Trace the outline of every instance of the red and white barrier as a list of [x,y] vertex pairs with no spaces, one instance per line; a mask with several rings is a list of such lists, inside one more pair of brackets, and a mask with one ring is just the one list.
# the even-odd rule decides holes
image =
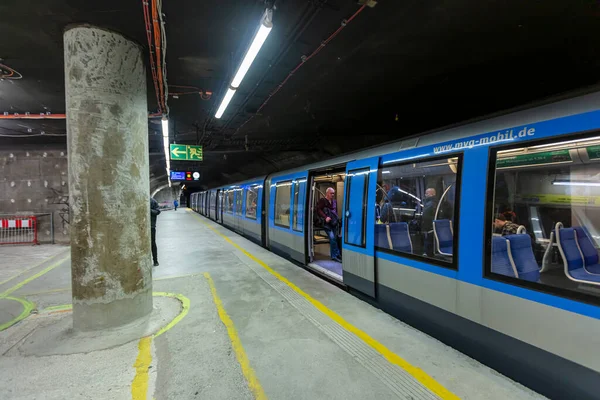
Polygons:
[[0,245],[5,244],[25,244],[29,243],[34,244],[38,244],[37,225],[37,218],[34,216],[12,216],[10,217],[0,217]]

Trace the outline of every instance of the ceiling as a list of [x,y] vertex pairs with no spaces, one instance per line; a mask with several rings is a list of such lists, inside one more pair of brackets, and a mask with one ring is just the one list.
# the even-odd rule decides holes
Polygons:
[[[205,160],[201,163],[172,162],[172,169],[199,170],[202,175],[200,185],[211,186],[277,171],[519,105],[557,93],[597,83],[600,71],[600,6],[593,0],[445,0],[415,1],[381,0],[373,7],[364,7],[319,53],[304,63],[272,97],[268,98],[289,74],[362,6],[353,0],[276,0],[273,18],[274,28],[221,120],[213,117],[228,85],[251,40],[265,8],[265,1],[239,0],[204,1],[190,0],[166,0],[163,6],[167,43],[166,56],[167,81],[170,93],[194,93],[168,97],[172,143],[203,144]],[[141,0],[104,0],[98,3],[87,0],[3,0],[0,4],[0,62],[21,73],[23,78],[0,80],[0,113],[65,113],[62,34],[65,27],[73,23],[88,23],[121,32],[144,47],[146,64],[149,58]],[[65,120],[0,120],[0,146],[66,143]],[[150,163],[153,188],[166,182],[160,120],[149,120]],[[148,104],[150,114],[158,109],[152,75],[148,70]],[[209,100],[196,92],[213,92]]]

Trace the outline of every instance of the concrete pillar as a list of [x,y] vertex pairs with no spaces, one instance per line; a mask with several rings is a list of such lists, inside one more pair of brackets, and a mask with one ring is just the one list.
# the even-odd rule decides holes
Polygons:
[[95,330],[123,325],[150,314],[152,307],[152,272],[150,242],[148,123],[145,70],[141,48],[119,34],[88,25],[67,28],[64,34],[65,78],[68,148],[73,309],[74,329],[79,330]]

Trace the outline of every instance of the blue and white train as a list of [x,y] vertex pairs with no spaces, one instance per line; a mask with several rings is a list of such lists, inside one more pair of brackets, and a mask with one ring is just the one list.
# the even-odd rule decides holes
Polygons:
[[[527,107],[284,172],[192,194],[190,201],[192,209],[269,249],[338,284],[389,313],[550,398],[600,399],[600,267],[598,255],[600,240],[600,92],[596,89]],[[316,214],[316,203],[332,187],[341,221],[337,230],[342,253],[342,264],[329,259],[329,241]]]

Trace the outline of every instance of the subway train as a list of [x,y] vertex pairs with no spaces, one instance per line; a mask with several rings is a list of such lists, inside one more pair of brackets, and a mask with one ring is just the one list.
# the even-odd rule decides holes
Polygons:
[[[550,398],[600,399],[600,268],[598,252],[600,245],[600,88],[594,88],[415,136],[318,163],[192,194],[189,203],[193,210],[309,270],[337,284],[388,313]],[[339,218],[325,223],[322,212],[331,215],[334,208]]]

